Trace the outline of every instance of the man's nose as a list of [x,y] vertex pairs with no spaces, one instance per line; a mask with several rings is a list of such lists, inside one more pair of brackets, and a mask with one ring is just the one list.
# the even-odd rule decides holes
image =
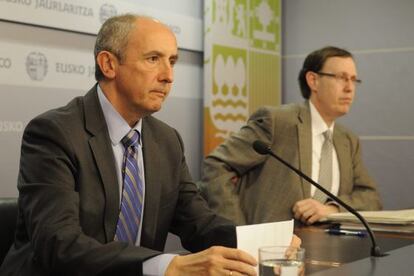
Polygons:
[[172,83],[174,79],[174,72],[173,67],[170,63],[169,61],[164,63],[161,66],[159,74],[159,81],[168,83]]
[[354,90],[355,90],[356,85],[354,81],[353,82],[352,78],[348,77],[346,78],[344,78],[345,88],[345,90],[350,92]]

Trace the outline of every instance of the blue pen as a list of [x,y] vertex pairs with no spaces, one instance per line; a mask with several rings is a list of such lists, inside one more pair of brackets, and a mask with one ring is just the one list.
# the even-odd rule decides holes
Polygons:
[[335,228],[329,228],[331,229],[326,229],[325,232],[332,235],[346,235],[353,236],[364,237],[366,236],[366,232],[364,231],[354,231],[346,230]]

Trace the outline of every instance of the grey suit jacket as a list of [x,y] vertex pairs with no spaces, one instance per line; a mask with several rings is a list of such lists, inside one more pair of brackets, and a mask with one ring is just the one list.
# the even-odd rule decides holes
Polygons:
[[198,251],[216,244],[236,247],[234,224],[215,215],[200,195],[190,176],[185,160],[181,138],[173,128],[150,116],[143,119],[142,130],[146,185],[146,194],[141,243],[140,247],[113,241],[119,212],[119,196],[114,157],[106,123],[97,97],[96,86],[83,97],[74,98],[67,106],[44,113],[31,121],[26,128],[23,136],[18,184],[19,194],[19,211],[16,238],[0,270],[0,275],[141,275],[144,260],[161,253],[169,231],[180,236],[184,247],[191,251]]
[[[261,108],[250,117],[247,124],[229,138],[205,158],[203,166],[203,175],[199,184],[211,207],[220,214],[232,220],[238,224],[249,224],[284,220],[291,219],[293,215],[291,210],[295,202],[310,197],[310,184],[275,159],[268,156],[260,155],[253,150],[252,143],[259,139],[269,145],[275,153],[294,166],[310,176],[312,156],[311,123],[309,103],[300,104],[291,104],[278,107],[267,107]],[[359,139],[336,122],[333,139],[339,162],[340,176],[340,183],[339,196],[344,202],[359,210],[376,210],[381,208],[380,200],[375,184],[368,174],[362,162]]]

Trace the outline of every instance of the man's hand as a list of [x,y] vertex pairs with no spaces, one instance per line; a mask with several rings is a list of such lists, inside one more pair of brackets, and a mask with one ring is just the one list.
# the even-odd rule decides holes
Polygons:
[[294,234],[292,238],[290,246],[292,247],[299,248],[300,248],[301,243],[301,239],[297,236]]
[[306,224],[310,225],[327,216],[332,213],[340,212],[337,206],[329,204],[325,205],[313,199],[309,198],[307,199],[301,200],[295,203],[292,210],[294,215],[295,219],[299,220]]
[[198,253],[174,257],[168,267],[165,276],[176,275],[223,275],[227,276],[250,275],[257,275],[254,267],[258,264],[255,259],[247,253],[241,250],[219,246],[214,246]]

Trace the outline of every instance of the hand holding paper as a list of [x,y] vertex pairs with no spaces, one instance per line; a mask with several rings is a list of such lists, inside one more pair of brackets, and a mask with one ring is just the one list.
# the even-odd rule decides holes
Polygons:
[[299,238],[293,235],[293,226],[294,228],[293,220],[288,221],[268,223],[240,226],[236,228],[237,235],[238,249],[245,251],[254,257],[258,260],[258,253],[260,247],[269,246],[287,246],[291,245],[296,247],[300,246],[301,242]]

